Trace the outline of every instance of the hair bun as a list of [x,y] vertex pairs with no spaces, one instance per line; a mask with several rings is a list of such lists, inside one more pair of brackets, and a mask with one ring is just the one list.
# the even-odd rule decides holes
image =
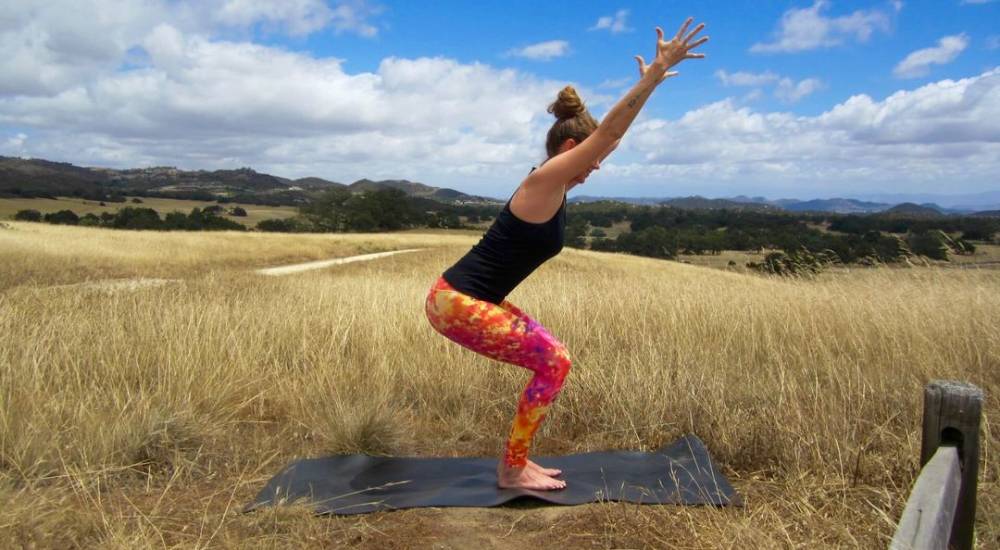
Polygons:
[[558,120],[573,118],[585,112],[586,108],[574,88],[568,85],[559,92],[557,100],[550,105],[547,109],[549,113],[553,113]]

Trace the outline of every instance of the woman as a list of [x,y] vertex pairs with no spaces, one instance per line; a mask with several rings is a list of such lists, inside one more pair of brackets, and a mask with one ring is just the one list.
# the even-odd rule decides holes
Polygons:
[[563,246],[566,191],[583,182],[615,148],[657,84],[679,73],[667,70],[684,59],[705,57],[688,51],[708,40],[706,36],[690,44],[690,40],[705,26],[700,24],[684,37],[692,18],[687,19],[674,38],[666,42],[659,26],[655,60],[649,66],[638,56],[640,80],[610,111],[599,125],[587,111],[572,87],[567,86],[548,110],[558,118],[546,136],[547,161],[530,173],[513,194],[479,243],[437,279],[425,299],[425,312],[434,329],[463,346],[491,358],[526,368],[534,373],[521,396],[503,457],[498,464],[498,487],[546,490],[565,488],[566,482],[557,478],[561,471],[542,467],[526,458],[533,437],[570,370],[571,358],[564,345],[533,319],[504,297],[542,263],[559,253]]

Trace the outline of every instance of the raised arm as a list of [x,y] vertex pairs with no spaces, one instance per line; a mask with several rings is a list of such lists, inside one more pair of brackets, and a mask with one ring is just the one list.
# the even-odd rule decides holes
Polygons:
[[584,172],[599,159],[607,155],[615,143],[621,139],[655,88],[667,78],[679,74],[668,69],[687,58],[703,58],[704,54],[688,53],[691,49],[707,41],[708,37],[703,37],[693,43],[688,43],[705,25],[700,24],[688,34],[684,35],[693,18],[688,18],[671,40],[665,41],[661,27],[656,27],[657,37],[656,55],[652,63],[647,66],[641,56],[635,56],[639,64],[640,80],[617,103],[607,114],[592,134],[570,150],[552,157],[526,178],[525,185],[559,189],[579,174]]

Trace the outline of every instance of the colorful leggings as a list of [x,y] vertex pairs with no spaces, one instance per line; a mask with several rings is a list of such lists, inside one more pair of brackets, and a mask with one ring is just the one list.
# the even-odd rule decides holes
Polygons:
[[571,366],[570,356],[565,346],[554,337],[541,325],[507,300],[503,300],[500,305],[474,298],[453,288],[443,277],[439,277],[430,290],[425,301],[426,314],[435,330],[464,347],[493,359],[526,368],[535,373],[522,393],[506,448],[504,460],[509,467],[522,467],[526,465],[528,451],[533,437],[561,388]]

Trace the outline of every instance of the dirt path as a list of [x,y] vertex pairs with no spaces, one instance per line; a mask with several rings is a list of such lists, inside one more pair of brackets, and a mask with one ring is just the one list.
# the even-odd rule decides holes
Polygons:
[[255,272],[259,274],[277,276],[300,272],[308,270],[324,268],[329,266],[360,261],[365,261],[388,256],[396,254],[424,250],[422,247],[417,249],[407,249],[384,252],[366,254],[328,260],[323,260],[291,265],[259,269]]

